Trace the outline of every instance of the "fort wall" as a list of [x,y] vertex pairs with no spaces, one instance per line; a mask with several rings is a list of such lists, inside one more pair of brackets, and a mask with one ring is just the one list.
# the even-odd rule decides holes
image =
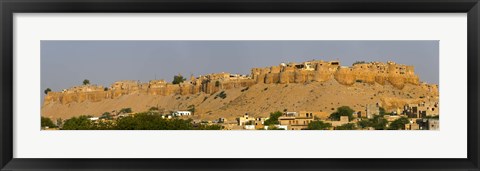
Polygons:
[[[142,83],[137,81],[127,80],[114,82],[108,89],[102,86],[92,85],[88,85],[78,86],[58,92],[50,92],[45,96],[44,105],[57,102],[63,104],[88,101],[97,102],[106,99],[112,99],[131,94],[143,94],[163,96],[178,95],[185,95],[201,93],[213,94],[224,89],[247,87],[257,84],[284,84],[314,82],[325,82],[334,79],[339,83],[347,86],[359,83],[375,84],[376,83],[383,85],[390,84],[401,90],[407,84],[420,85],[418,77],[414,71],[414,67],[398,64],[391,62],[384,63],[380,62],[360,63],[356,63],[350,67],[340,66],[340,61],[329,61],[315,60],[300,63],[283,63],[277,66],[266,67],[262,68],[251,68],[251,75],[242,75],[226,73],[217,73],[196,77],[192,76],[189,80],[179,84],[175,84],[169,83],[164,80],[152,80],[147,83]],[[438,86],[423,84],[420,86],[427,90],[438,93]]]

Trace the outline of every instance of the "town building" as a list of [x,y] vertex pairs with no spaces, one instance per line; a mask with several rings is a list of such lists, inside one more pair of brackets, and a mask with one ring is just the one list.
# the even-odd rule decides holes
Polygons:
[[171,114],[174,116],[187,116],[191,115],[191,111],[175,111]]
[[95,121],[99,120],[99,117],[89,117],[88,119],[91,121]]
[[252,122],[250,123],[253,123],[248,125],[253,125],[253,124],[255,120],[255,118],[248,115],[248,113],[245,113],[244,116],[237,118],[238,124],[240,126],[247,125],[245,124]]
[[430,116],[438,116],[439,114],[438,105],[439,107],[438,102],[420,102],[422,103],[414,104],[408,104],[404,105],[403,111],[402,114],[406,115],[410,118],[424,118]]
[[426,119],[418,119],[417,122],[418,123],[420,128],[418,129],[425,130],[439,130],[439,119],[435,118],[430,118]]
[[340,120],[338,121],[326,121],[324,122],[329,123],[333,126],[331,127],[335,127],[340,126],[345,124],[350,123],[349,118],[348,116],[340,116]]
[[264,127],[264,122],[269,118],[263,118],[259,117],[261,118],[256,118],[254,122],[255,126],[255,129],[263,129]]
[[280,125],[287,125],[287,128],[290,130],[300,130],[305,129],[309,126],[307,125],[314,120],[314,117],[313,112],[304,112],[300,114],[299,114],[296,112],[285,112],[283,115],[278,118]]
[[379,115],[380,113],[379,105],[377,104],[367,104],[366,107],[365,111],[366,113],[365,117],[367,117],[369,119],[373,118],[375,114],[376,115]]

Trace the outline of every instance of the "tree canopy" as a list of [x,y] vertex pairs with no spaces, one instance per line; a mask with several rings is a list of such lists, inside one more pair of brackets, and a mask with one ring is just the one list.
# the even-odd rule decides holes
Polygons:
[[123,108],[118,112],[121,113],[132,113],[132,109],[130,108]]
[[362,129],[370,127],[372,127],[373,124],[372,124],[371,120],[367,119],[363,119],[357,122],[358,127],[362,128]]
[[89,120],[87,116],[74,117],[66,120],[62,128],[62,129],[67,130],[217,130],[222,129],[222,126],[214,124],[213,125],[193,124],[191,119],[186,120],[182,119],[163,119],[161,114],[149,112],[144,113],[138,113],[133,116],[130,116],[119,118],[114,121],[93,121]]
[[52,91],[50,88],[48,88],[44,90],[44,93],[47,94]]
[[370,127],[374,128],[376,130],[384,130],[388,128],[386,126],[388,122],[383,116],[379,115],[375,115],[374,118],[370,119],[362,119],[362,120],[357,122],[358,127],[362,128],[362,129]]
[[355,62],[351,65],[361,64],[365,64],[367,62],[363,61],[357,61]]
[[409,119],[405,117],[400,117],[402,118],[399,118],[390,123],[389,127],[387,128],[390,130],[404,130],[405,128],[405,124],[406,124],[410,123]]
[[310,130],[326,130],[332,127],[333,126],[329,123],[325,123],[322,121],[316,120],[318,121],[313,121],[308,124],[307,129]]
[[371,119],[371,123],[373,124],[370,126],[377,130],[385,130],[387,127],[386,126],[388,122],[383,116],[375,115],[373,119]]
[[278,119],[281,115],[282,117],[282,112],[278,111],[270,113],[270,115],[269,119],[268,119],[264,121],[264,125],[278,125],[279,123]]
[[87,79],[86,78],[83,82],[83,85],[89,85],[90,83],[91,82]]
[[175,118],[176,119],[166,119],[162,118],[160,114],[142,113],[138,113],[133,116],[124,117],[117,120],[116,129],[121,130],[192,130],[196,129],[207,130],[214,130],[221,129],[221,125],[195,125],[191,123],[192,121],[191,119],[187,119],[187,120]]
[[335,127],[335,130],[354,130],[356,129],[356,125],[353,123],[348,123]]
[[100,119],[105,119],[109,120],[113,119],[112,115],[108,112],[104,112],[101,116]]
[[90,130],[95,129],[92,121],[88,119],[88,116],[83,115],[78,117],[73,117],[65,121],[63,125],[62,129],[67,130]]
[[41,120],[41,127],[44,127],[55,128],[56,126],[50,118],[44,117],[42,115]]
[[179,84],[185,81],[187,79],[182,76],[183,75],[177,74],[179,75],[175,75],[173,80],[172,83],[173,84]]
[[384,108],[380,107],[379,110],[379,115],[384,116],[386,114],[386,110]]
[[335,112],[330,115],[330,119],[334,120],[339,121],[341,116],[348,116],[349,120],[353,120],[353,116],[354,110],[347,106],[342,106],[338,108],[337,108],[336,112]]

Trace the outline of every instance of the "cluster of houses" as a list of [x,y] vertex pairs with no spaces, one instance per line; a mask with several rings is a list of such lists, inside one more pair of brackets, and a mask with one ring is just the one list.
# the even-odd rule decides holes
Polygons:
[[[263,129],[268,130],[270,126],[274,126],[276,129],[291,130],[303,130],[308,128],[308,124],[318,119],[320,119],[324,116],[323,112],[302,111],[298,112],[283,112],[282,116],[278,117],[278,124],[270,125],[265,125],[265,121],[270,118],[261,118],[263,117],[256,118],[251,116],[247,113],[241,117],[237,118],[237,122],[238,126],[242,129],[249,130],[261,130]],[[342,116],[339,121],[323,120],[326,123],[330,123],[334,127],[349,123],[350,123],[348,116]]]
[[[189,116],[193,115],[191,111],[174,111],[169,114],[163,115],[162,114],[162,118],[169,119],[176,117]],[[111,115],[111,118],[109,119],[105,119],[108,120],[115,119],[128,116],[132,116],[136,113],[131,112],[129,113],[119,113]],[[97,121],[105,118],[99,117],[92,117],[94,116],[87,118],[92,121]],[[113,111],[112,111],[113,113],[115,112]]]
[[[213,121],[193,120],[193,124],[202,124],[209,125],[216,124],[220,125],[227,130],[265,130],[272,129],[271,126],[276,127],[273,129],[293,130],[304,130],[308,128],[309,123],[318,120],[331,125],[331,129],[336,129],[336,127],[351,123],[354,124],[364,119],[371,119],[381,114],[381,107],[377,104],[370,104],[365,106],[365,110],[352,113],[355,118],[350,120],[348,116],[341,116],[339,120],[331,120],[328,113],[315,111],[283,112],[278,118],[276,124],[268,124],[264,123],[271,118],[265,117],[256,117],[252,116],[247,113],[235,120],[228,121],[226,118],[219,118]],[[417,104],[407,104],[402,108],[397,109],[386,112],[383,116],[389,123],[403,117],[407,117],[410,123],[405,124],[405,130],[439,130],[439,121],[438,102],[421,102]],[[170,119],[175,117],[192,116],[192,111],[174,111],[169,114],[162,115],[163,118]],[[133,113],[121,113],[113,116],[112,119],[133,115]],[[90,117],[89,120],[96,121],[103,118],[101,117]],[[369,130],[374,128],[365,128]]]
[[[277,129],[292,130],[303,130],[308,128],[308,124],[316,120],[321,120],[322,122],[331,124],[331,129],[334,129],[339,126],[351,123],[355,124],[363,119],[371,119],[380,114],[380,106],[377,104],[366,105],[366,106],[364,111],[359,111],[352,113],[354,119],[350,120],[348,116],[341,116],[339,120],[330,120],[324,112],[307,111],[291,112],[284,112],[278,119],[278,124],[274,125]],[[407,104],[402,108],[390,111],[383,116],[389,123],[406,116],[410,122],[410,123],[405,124],[405,130],[439,130],[439,123],[438,102],[421,102],[417,104]],[[224,128],[229,129],[259,130],[268,129],[270,125],[265,125],[265,121],[269,119],[261,117],[256,118],[246,113],[241,117],[237,118],[236,122],[222,122]],[[374,128],[366,128],[370,130]]]
[[[389,114],[384,116],[387,121],[391,122],[402,117],[407,117],[411,123],[405,125],[406,130],[439,130],[439,106],[438,102],[428,101],[426,102],[422,102],[411,104],[407,104],[402,107],[404,108],[398,108]],[[379,108],[377,104],[369,108]],[[367,114],[368,117],[368,111]]]

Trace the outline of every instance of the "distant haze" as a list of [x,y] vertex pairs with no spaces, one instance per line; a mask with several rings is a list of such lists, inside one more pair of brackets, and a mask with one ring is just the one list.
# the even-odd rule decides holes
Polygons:
[[435,40],[429,41],[292,41],[288,40],[276,41],[51,41],[47,41],[41,41],[41,94],[47,88],[58,91],[77,85],[81,85],[84,79],[89,79],[90,83],[109,87],[113,82],[121,80],[137,80],[144,82],[155,79],[164,79],[170,82],[175,74],[181,74],[187,78],[192,74],[196,76],[211,73],[224,72],[244,74],[250,74],[250,68],[274,66],[282,62],[301,62],[314,59],[319,60],[339,60],[341,65],[349,66],[356,61],[378,61],[382,62],[393,61],[400,64],[413,65],[422,82],[438,84],[439,80],[439,42]]

